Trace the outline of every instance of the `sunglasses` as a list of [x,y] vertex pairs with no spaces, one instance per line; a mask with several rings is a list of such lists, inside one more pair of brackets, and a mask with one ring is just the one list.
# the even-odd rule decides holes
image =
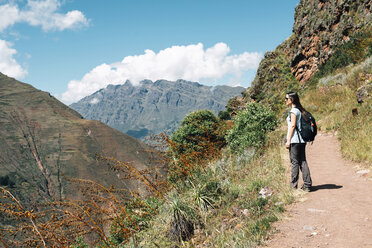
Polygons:
[[285,97],[285,100],[288,100],[290,98]]

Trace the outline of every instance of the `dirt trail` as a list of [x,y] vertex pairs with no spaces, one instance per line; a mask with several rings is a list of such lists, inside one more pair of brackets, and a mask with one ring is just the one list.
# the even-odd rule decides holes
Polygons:
[[288,210],[286,216],[283,220],[276,223],[275,227],[277,231],[266,244],[267,247],[275,247],[282,248],[291,247],[301,248],[314,247],[357,248],[372,247],[372,180],[365,170],[356,168],[355,164],[344,160],[341,156],[339,149],[339,145],[336,137],[324,134],[320,134],[312,146],[307,146],[307,158],[309,165],[313,182],[314,191],[304,194],[303,201],[292,205]]

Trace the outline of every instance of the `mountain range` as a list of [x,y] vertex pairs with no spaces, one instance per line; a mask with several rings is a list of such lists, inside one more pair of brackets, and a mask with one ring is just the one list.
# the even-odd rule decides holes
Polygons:
[[123,85],[110,85],[82,99],[76,103],[69,106],[86,118],[92,120],[98,120],[120,131],[137,138],[143,138],[150,134],[157,134],[161,132],[170,133],[176,129],[183,118],[189,113],[195,110],[204,109],[212,110],[216,115],[220,110],[224,110],[229,99],[240,94],[245,88],[241,87],[219,86],[205,86],[198,83],[182,80],[173,81],[161,80],[153,82],[149,80],[142,80],[138,86],[134,86],[130,81],[126,81]]

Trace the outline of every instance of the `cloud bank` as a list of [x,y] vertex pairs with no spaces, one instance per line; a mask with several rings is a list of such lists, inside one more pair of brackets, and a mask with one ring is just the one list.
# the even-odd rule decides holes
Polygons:
[[[57,12],[61,6],[60,0],[28,0],[26,5],[21,8],[15,3],[18,1],[11,1],[6,4],[0,5],[0,32],[2,32],[9,27],[17,23],[26,23],[32,26],[40,26],[45,31],[73,29],[88,25],[89,22],[82,12],[76,10],[70,11],[64,14]],[[19,79],[23,79],[27,74],[27,70],[23,69],[17,62],[14,57],[17,52],[15,49],[11,48],[12,44],[4,40],[0,40],[0,72],[12,77]]]
[[4,40],[0,40],[0,72],[1,72],[11,77],[13,77],[17,79],[22,79],[27,75],[27,71],[20,66],[16,61],[14,57],[14,56],[17,52],[15,49],[11,48],[12,44]]
[[0,32],[4,31],[7,28],[17,23],[26,23],[32,26],[41,26],[44,31],[57,30],[61,31],[67,29],[73,29],[88,25],[89,21],[84,15],[83,13],[77,10],[70,11],[64,14],[57,11],[61,6],[60,0],[28,0],[26,5],[22,9],[17,5],[14,2],[2,5],[0,5]]
[[81,80],[73,80],[69,82],[67,91],[62,94],[61,100],[68,104],[75,102],[84,97],[91,94],[100,89],[105,87],[109,84],[120,84],[129,79],[133,84],[137,84],[144,79],[149,79],[153,81],[160,79],[172,80],[183,79],[193,81],[199,81],[203,79],[216,80],[230,75],[239,78],[246,70],[256,69],[262,57],[261,53],[252,53],[246,52],[236,55],[229,55],[231,49],[224,43],[217,43],[212,47],[205,49],[202,43],[185,46],[173,46],[160,51],[157,53],[151,50],[145,50],[144,54],[126,57],[120,62],[99,65],[84,75]]

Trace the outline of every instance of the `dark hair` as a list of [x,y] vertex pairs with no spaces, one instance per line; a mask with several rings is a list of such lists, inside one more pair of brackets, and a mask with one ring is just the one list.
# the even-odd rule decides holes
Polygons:
[[292,102],[296,107],[297,108],[299,109],[304,116],[306,116],[306,111],[301,104],[299,98],[298,94],[295,92],[288,92],[287,94],[289,98],[290,98]]

